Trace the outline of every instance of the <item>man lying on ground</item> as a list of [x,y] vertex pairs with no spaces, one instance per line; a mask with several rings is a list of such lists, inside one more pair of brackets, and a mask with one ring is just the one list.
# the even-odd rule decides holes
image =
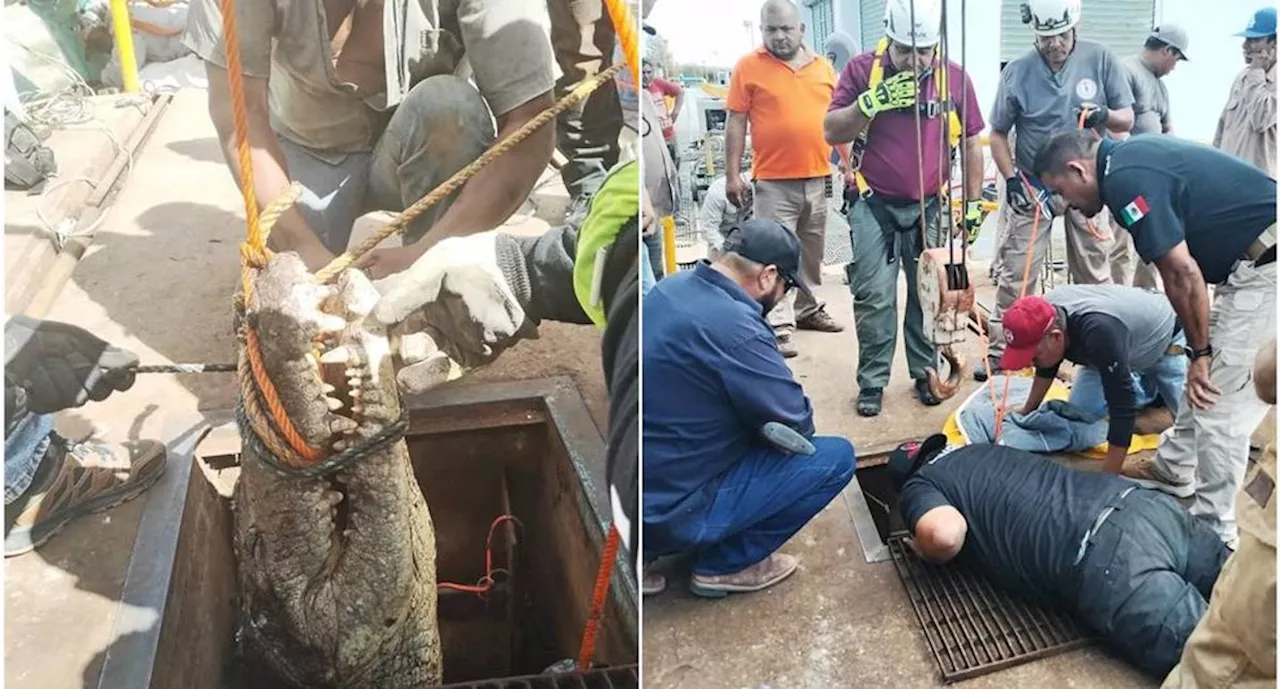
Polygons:
[[1106,644],[1152,677],[1164,677],[1178,661],[1187,640],[1203,613],[1229,551],[1211,528],[1182,509],[1172,497],[1111,474],[1073,470],[1029,452],[993,445],[972,445],[946,452],[944,436],[936,435],[921,443],[901,446],[889,458],[889,472],[900,492],[899,503],[916,552],[934,563],[961,562],[985,574],[991,582],[1005,591],[1071,612],[1101,635]]
[[[697,595],[720,597],[728,593],[757,591],[777,583],[796,571],[797,558],[776,551],[841,492],[854,473],[854,450],[849,440],[839,437],[815,437],[812,407],[785,362],[766,315],[792,287],[808,291],[800,276],[800,240],[776,220],[752,219],[730,229],[714,263],[700,263],[661,282],[643,299],[643,387],[646,392],[643,429],[644,592],[651,595],[665,589],[665,578],[648,568],[658,557],[687,552],[697,553],[690,588]],[[775,446],[761,431],[776,423],[812,440],[813,450],[806,455]]]
[[1031,392],[1019,413],[1028,414],[1038,409],[1065,359],[1082,366],[1072,386],[1069,404],[1097,419],[1109,414],[1108,455],[1103,469],[1119,474],[1126,456],[1139,410],[1155,403],[1158,396],[1175,416],[1184,391],[1188,361],[1185,355],[1186,340],[1172,306],[1163,295],[1137,288],[1117,285],[1069,285],[1052,290],[1044,296],[1020,297],[1005,314],[1004,327],[1007,345],[1000,361],[1001,370],[1014,371],[1035,364],[1036,375]]

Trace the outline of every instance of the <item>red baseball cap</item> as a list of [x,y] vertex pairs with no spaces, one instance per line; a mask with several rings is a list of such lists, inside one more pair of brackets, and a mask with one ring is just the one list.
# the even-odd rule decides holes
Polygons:
[[1000,369],[1007,371],[1017,371],[1032,365],[1038,347],[1045,334],[1050,331],[1056,320],[1056,308],[1041,296],[1030,296],[1017,299],[1003,315],[1002,326],[1006,343],[1006,347],[1000,360]]

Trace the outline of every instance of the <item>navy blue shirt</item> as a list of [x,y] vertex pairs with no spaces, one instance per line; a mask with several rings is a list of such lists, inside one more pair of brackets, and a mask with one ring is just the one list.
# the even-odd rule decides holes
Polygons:
[[1001,446],[985,444],[962,447],[938,457],[923,466],[905,482],[899,498],[905,522],[914,535],[917,522],[930,509],[951,504],[967,520],[967,533],[958,560],[986,574],[993,582],[1008,591],[1053,603],[1072,600],[1071,573],[1082,540],[1110,499],[1134,484],[1112,474],[1072,470],[1032,453]]
[[1208,283],[1223,283],[1253,241],[1276,220],[1276,182],[1257,168],[1213,148],[1164,135],[1144,134],[1119,142],[1102,140],[1096,157],[1102,199],[1119,223],[1131,232],[1137,252],[1148,264],[1161,258],[1184,240]]
[[724,475],[751,447],[764,443],[759,434],[765,422],[778,421],[809,437],[813,436],[812,406],[779,352],[773,330],[763,317],[762,308],[739,285],[702,262],[691,271],[682,271],[661,281],[644,297],[642,338],[644,519],[647,527],[654,522],[696,523],[707,512]]

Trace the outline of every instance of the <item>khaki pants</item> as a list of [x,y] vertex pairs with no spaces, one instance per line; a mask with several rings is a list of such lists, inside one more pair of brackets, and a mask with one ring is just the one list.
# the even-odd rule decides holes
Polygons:
[[[801,245],[801,279],[812,288],[821,284],[821,271],[825,248],[825,238],[829,203],[825,191],[826,176],[794,180],[758,180],[754,182],[754,217],[776,220],[797,234]],[[797,320],[802,320],[822,309],[825,304],[793,289],[768,313],[768,321],[779,335],[789,334],[795,329]]]
[[1157,270],[1154,265],[1144,262],[1137,253],[1130,233],[1115,222],[1110,223],[1114,241],[1110,258],[1112,282],[1119,285],[1130,285],[1157,291],[1161,291]]
[[[598,88],[584,101],[560,114],[557,119],[557,145],[569,160],[561,170],[561,176],[572,202],[581,203],[599,188],[609,170],[619,161],[619,135],[623,127],[623,116],[615,84],[611,80]],[[562,73],[556,85],[556,98],[562,97],[581,81],[593,77],[609,66],[613,56],[615,39],[611,21],[601,2],[597,0],[548,0],[547,6],[551,21],[551,36],[555,57]]]
[[[1031,237],[1035,222],[1034,216],[1023,215],[1008,209],[1005,214],[1005,231],[997,250],[998,262],[996,304],[990,320],[990,357],[997,361],[1003,352],[1005,341],[1001,324],[1004,311],[1019,297],[1027,262],[1031,261],[1025,295],[1036,294],[1040,272],[1049,247],[1053,218],[1041,217],[1033,246]],[[1108,284],[1112,282],[1109,259],[1113,242],[1106,227],[1105,211],[1093,219],[1098,237],[1088,228],[1085,216],[1076,209],[1067,209],[1064,215],[1061,210],[1067,206],[1056,196],[1054,202],[1056,214],[1064,217],[1068,271],[1072,282],[1078,284]]]
[[[1275,477],[1274,429],[1268,429],[1270,444],[1259,463],[1253,466],[1237,499],[1241,528],[1239,548],[1226,563],[1214,588],[1208,609],[1187,641],[1180,660],[1164,681],[1162,689],[1211,689],[1231,687],[1276,687],[1276,570],[1274,481]],[[1266,541],[1258,534],[1270,535]]]

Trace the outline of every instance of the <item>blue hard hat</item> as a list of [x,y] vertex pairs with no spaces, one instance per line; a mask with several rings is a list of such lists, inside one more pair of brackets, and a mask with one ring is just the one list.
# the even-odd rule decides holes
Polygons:
[[1277,12],[1275,7],[1265,7],[1255,12],[1244,31],[1234,34],[1249,39],[1269,37],[1276,35],[1276,24]]

